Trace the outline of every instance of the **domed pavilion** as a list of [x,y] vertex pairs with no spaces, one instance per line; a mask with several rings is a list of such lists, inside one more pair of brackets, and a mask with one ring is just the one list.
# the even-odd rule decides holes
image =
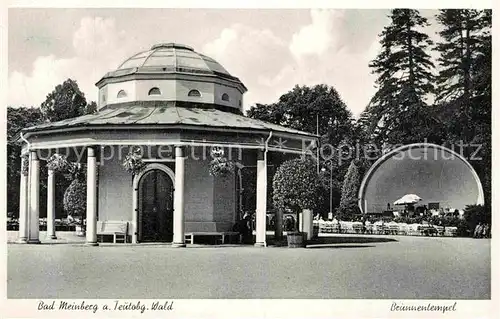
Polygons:
[[[173,43],[154,45],[151,49],[134,55],[119,65],[117,69],[104,75],[96,84],[98,91],[98,111],[93,114],[22,129],[18,139],[23,142],[23,155],[29,155],[23,166],[29,165],[27,176],[21,175],[20,218],[19,241],[29,243],[39,243],[39,203],[40,164],[56,153],[66,155],[69,160],[86,164],[87,193],[86,202],[86,243],[97,246],[98,225],[125,222],[128,241],[134,243],[153,241],[170,242],[177,247],[185,247],[185,234],[196,232],[229,232],[241,216],[238,205],[241,188],[237,171],[242,167],[256,167],[256,246],[266,246],[266,221],[268,177],[268,165],[275,153],[287,157],[301,156],[318,142],[316,135],[249,118],[243,115],[243,96],[247,89],[244,84],[213,59],[195,51],[191,47]],[[48,237],[55,238],[54,219],[54,171],[48,170],[47,204]],[[234,163],[232,173],[224,176],[210,174],[210,165],[215,151]],[[131,148],[140,149],[145,167],[135,175],[124,170],[123,163]]]

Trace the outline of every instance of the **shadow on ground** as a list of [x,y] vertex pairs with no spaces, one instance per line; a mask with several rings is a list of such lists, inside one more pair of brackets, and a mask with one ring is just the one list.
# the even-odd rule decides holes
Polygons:
[[[338,244],[359,244],[374,243],[393,242],[397,242],[397,240],[392,238],[377,237],[355,236],[334,236],[330,237],[322,237],[316,238],[307,242],[307,248],[341,247]],[[281,246],[287,246],[287,240],[285,236],[282,240],[277,240],[274,238],[267,238],[268,245],[280,247]],[[372,247],[374,246],[362,245],[343,245],[342,247],[352,247],[356,248],[367,247]]]
[[326,248],[335,249],[354,248],[365,248],[376,247],[373,245],[360,245],[356,244],[352,245],[338,244],[311,244],[313,245],[308,244],[306,247],[306,248],[311,249]]
[[396,242],[397,240],[392,238],[376,237],[354,236],[340,236],[336,237],[320,237],[312,240],[307,243],[312,244],[329,244],[350,243],[366,243],[389,242]]

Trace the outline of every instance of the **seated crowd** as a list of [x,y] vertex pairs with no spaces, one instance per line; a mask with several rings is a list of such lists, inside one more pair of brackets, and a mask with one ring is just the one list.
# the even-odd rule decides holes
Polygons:
[[[359,217],[348,220],[342,220],[336,216],[331,220],[325,220],[318,215],[314,219],[314,225],[318,230],[319,233],[336,233],[359,234],[401,235],[428,236],[448,236],[452,237],[464,234],[458,226],[443,225],[441,221],[433,223],[433,221],[422,220],[418,221],[413,220],[409,222],[403,222],[397,218],[387,219],[388,218]],[[478,238],[490,238],[490,226],[486,224],[479,224],[475,229],[473,237]]]

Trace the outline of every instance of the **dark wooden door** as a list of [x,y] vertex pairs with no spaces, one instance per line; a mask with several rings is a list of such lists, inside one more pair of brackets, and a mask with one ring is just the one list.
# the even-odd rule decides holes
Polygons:
[[139,207],[140,211],[139,216],[139,241],[144,242],[171,242],[173,238],[173,187],[171,178],[164,172],[160,170],[151,170],[142,177],[139,186]]

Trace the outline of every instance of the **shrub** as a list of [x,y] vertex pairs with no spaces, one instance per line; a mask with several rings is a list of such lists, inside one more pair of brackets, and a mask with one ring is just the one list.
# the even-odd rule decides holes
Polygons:
[[83,180],[76,178],[78,179],[73,180],[69,186],[66,190],[64,194],[63,202],[64,208],[69,215],[76,216],[81,216],[81,222],[85,218],[86,212],[86,185]]
[[283,212],[288,209],[298,213],[305,209],[310,209],[314,210],[320,201],[319,197],[320,183],[315,164],[311,159],[294,159],[284,162],[277,170],[273,179],[273,199],[274,207]]
[[467,224],[468,228],[471,233],[475,229],[476,225],[480,223],[486,223],[491,225],[491,210],[482,205],[467,205],[464,211],[464,218]]
[[358,192],[361,178],[357,161],[353,160],[351,162],[347,172],[345,176],[342,188],[342,194],[340,204],[338,211],[338,215],[347,220],[351,219],[355,215],[360,213],[358,205]]

